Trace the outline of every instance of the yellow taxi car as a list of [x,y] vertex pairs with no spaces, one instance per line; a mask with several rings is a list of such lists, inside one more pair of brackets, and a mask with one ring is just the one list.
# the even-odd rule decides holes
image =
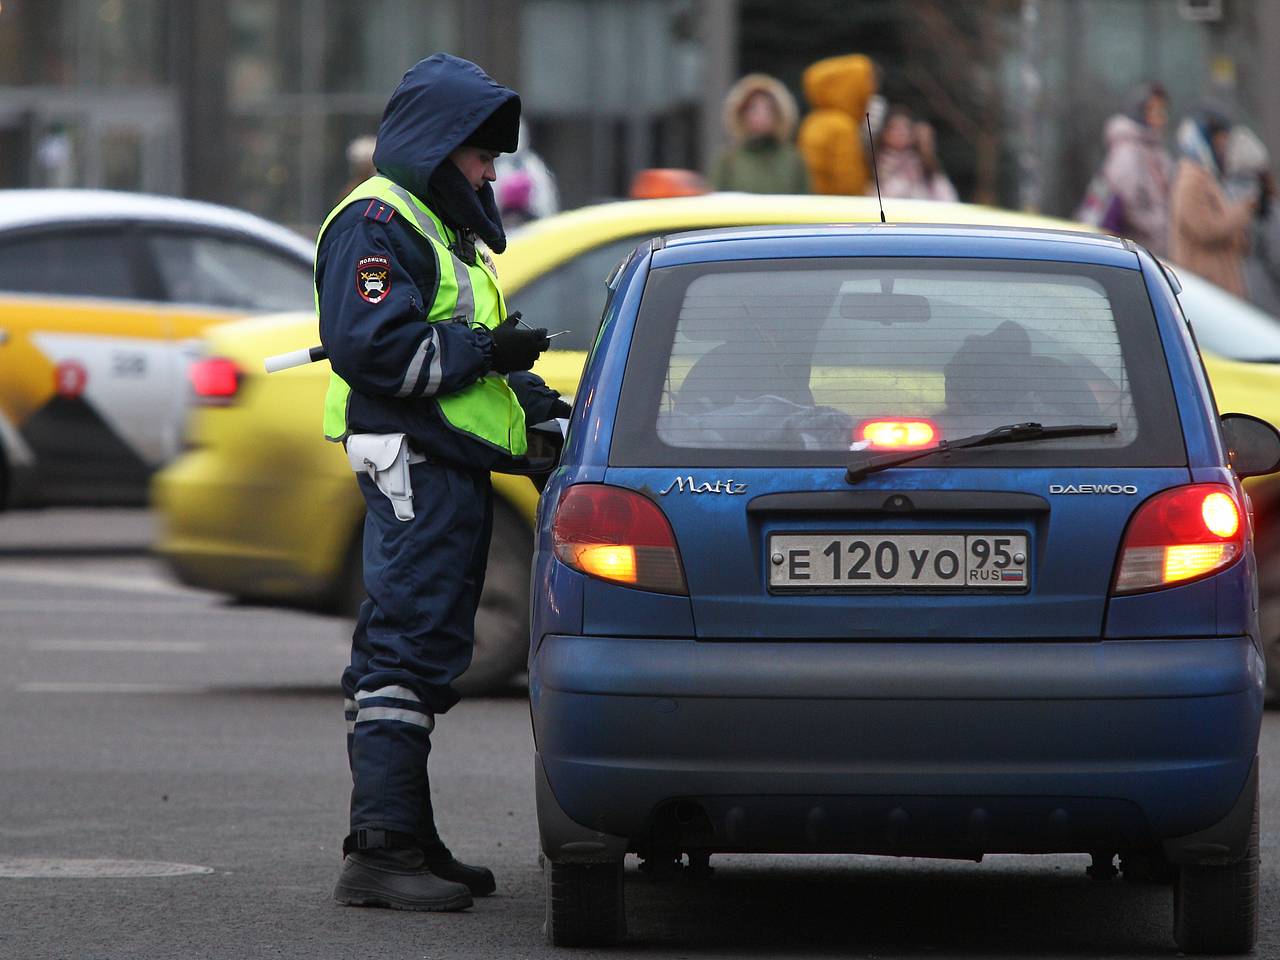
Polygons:
[[173,198],[88,190],[0,190],[0,506],[145,503],[150,473],[180,450],[190,343],[212,325],[263,311],[299,308],[310,302],[312,249],[300,236],[252,215],[224,207]]
[[[316,320],[310,312],[250,320],[220,327],[207,337],[206,358],[194,367],[195,382],[207,385],[190,425],[188,453],[158,475],[152,488],[162,524],[157,549],[184,582],[253,599],[317,605],[350,612],[363,596],[358,558],[364,506],[341,450],[321,439],[320,418],[329,369],[324,361],[269,376],[263,373],[263,358],[316,343]],[[572,211],[531,224],[514,234],[497,264],[509,304],[538,326],[569,330],[534,369],[562,393],[572,393],[600,319],[607,274],[637,244],[652,235],[705,227],[775,223],[879,221],[879,211],[873,198],[716,195],[610,203]],[[524,662],[532,520],[537,494],[526,477],[494,475],[497,508],[488,575],[478,619],[476,657],[458,685],[476,693],[507,682]],[[1207,336],[1201,341],[1221,343],[1225,355],[1243,362],[1205,356],[1224,408],[1280,422],[1280,365],[1250,363],[1254,334]],[[1060,221],[968,205],[893,200],[889,211],[897,221],[1007,224],[1080,229]],[[1240,323],[1280,331],[1267,317],[1194,277],[1182,277],[1186,309],[1206,331],[1234,312],[1247,318]]]

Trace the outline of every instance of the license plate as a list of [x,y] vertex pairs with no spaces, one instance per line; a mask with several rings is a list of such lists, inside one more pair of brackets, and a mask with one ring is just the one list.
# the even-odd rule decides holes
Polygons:
[[1026,590],[1029,578],[1026,534],[932,534],[860,533],[823,534],[772,534],[769,539],[770,588],[819,588],[849,590],[895,588],[955,588],[981,590]]

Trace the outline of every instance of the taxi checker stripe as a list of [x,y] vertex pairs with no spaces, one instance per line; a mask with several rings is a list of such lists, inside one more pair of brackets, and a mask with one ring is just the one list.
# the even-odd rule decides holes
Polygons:
[[370,691],[357,691],[355,697],[357,701],[375,698],[390,698],[414,702],[420,702],[419,698],[413,691],[406,687],[397,685],[390,685]]
[[412,710],[388,707],[362,707],[356,717],[355,724],[381,720],[393,720],[425,728],[429,732],[434,728],[434,720],[431,715]]
[[392,184],[389,190],[403,201],[414,217],[417,224],[425,234],[450,251],[458,290],[455,313],[452,319],[464,322],[469,325],[474,321],[475,302],[469,269],[457,256],[443,239],[431,218],[421,210],[415,198],[400,186]]

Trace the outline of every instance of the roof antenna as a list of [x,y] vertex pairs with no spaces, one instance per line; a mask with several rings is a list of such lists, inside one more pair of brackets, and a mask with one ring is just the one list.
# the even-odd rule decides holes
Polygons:
[[876,161],[874,141],[869,112],[866,112],[865,116],[868,133],[872,164],[875,177],[877,196],[880,212],[880,223],[886,223],[878,175],[878,169]]

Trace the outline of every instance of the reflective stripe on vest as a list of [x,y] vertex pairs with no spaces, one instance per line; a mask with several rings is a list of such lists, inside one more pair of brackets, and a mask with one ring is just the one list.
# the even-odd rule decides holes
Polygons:
[[[438,285],[427,307],[426,322],[458,321],[491,329],[506,319],[506,306],[495,277],[477,255],[475,265],[465,265],[448,244],[455,239],[438,217],[410,193],[385,177],[376,176],[362,183],[337,205],[321,226],[320,239],[335,216],[353,202],[373,199],[392,207],[426,240],[436,256]],[[461,390],[444,396],[434,396],[442,381],[443,337],[427,336],[409,364],[396,396],[432,398],[439,408],[444,422],[452,428],[515,457],[527,451],[524,412],[503,376],[492,374]],[[324,430],[327,439],[342,441],[347,434],[347,412],[351,389],[338,375],[332,372],[325,403]],[[316,290],[317,312],[320,295]]]

